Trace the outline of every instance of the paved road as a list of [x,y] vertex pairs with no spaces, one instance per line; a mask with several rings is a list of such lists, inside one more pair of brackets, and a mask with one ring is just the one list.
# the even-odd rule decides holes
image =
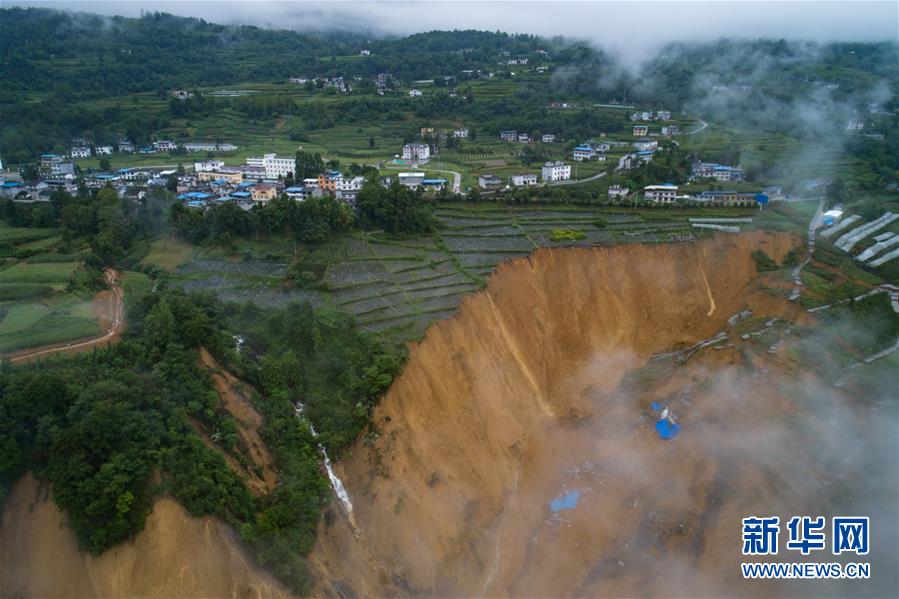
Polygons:
[[119,273],[113,269],[109,268],[104,271],[104,275],[113,295],[114,302],[111,310],[112,322],[110,328],[101,335],[75,342],[54,344],[50,346],[25,350],[11,355],[9,360],[13,363],[21,362],[31,359],[62,352],[70,352],[76,350],[82,350],[97,346],[111,340],[122,332],[124,325],[124,293],[118,282]]

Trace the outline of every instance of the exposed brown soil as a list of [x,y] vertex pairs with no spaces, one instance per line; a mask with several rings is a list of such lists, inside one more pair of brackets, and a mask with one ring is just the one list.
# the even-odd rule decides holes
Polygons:
[[134,539],[97,556],[80,551],[66,516],[58,511],[45,486],[42,490],[30,475],[17,483],[7,501],[0,525],[0,597],[62,597],[85,598],[93,597],[166,598],[250,598],[291,597],[290,593],[277,581],[254,564],[252,557],[243,552],[231,528],[212,517],[193,518],[171,498],[157,501],[143,531]]
[[[485,291],[466,298],[456,316],[432,326],[422,342],[411,347],[409,362],[373,415],[376,443],[358,443],[337,467],[354,503],[359,539],[347,533],[343,522],[324,527],[311,561],[319,576],[318,594],[339,594],[349,587],[361,595],[512,596],[704,596],[777,594],[788,587],[742,581],[740,573],[740,519],[753,514],[817,513],[825,494],[799,485],[799,480],[820,485],[831,476],[807,448],[825,417],[794,435],[792,418],[805,411],[798,395],[818,397],[822,410],[838,401],[795,363],[783,348],[769,353],[758,338],[745,341],[725,324],[729,317],[748,308],[756,318],[777,316],[794,323],[810,320],[800,307],[765,292],[750,253],[759,248],[778,261],[800,241],[788,235],[757,232],[718,237],[695,244],[544,250],[499,266]],[[660,441],[653,429],[652,400],[671,405],[684,429],[674,442]],[[704,348],[684,364],[675,359],[651,360],[651,355],[690,346],[721,331],[730,332],[723,349]],[[582,492],[576,509],[551,514],[548,502],[571,489]]]
[[[274,469],[273,460],[258,431],[263,419],[256,411],[250,401],[251,390],[248,385],[223,368],[206,349],[201,347],[199,353],[199,364],[210,371],[215,387],[225,408],[236,420],[240,438],[239,451],[253,467],[247,467],[239,462],[234,456],[226,452],[222,452],[229,466],[244,478],[250,490],[257,495],[265,495],[277,485],[277,475]],[[193,421],[194,428],[199,432],[209,446],[222,450],[209,440],[209,433],[199,422]]]
[[12,363],[16,363],[33,360],[58,353],[78,353],[92,350],[97,347],[104,347],[118,341],[125,327],[124,310],[124,292],[119,283],[120,273],[112,268],[108,268],[103,272],[110,289],[97,293],[93,301],[93,312],[100,326],[101,334],[97,336],[77,341],[56,344],[23,350],[10,354],[8,357]]

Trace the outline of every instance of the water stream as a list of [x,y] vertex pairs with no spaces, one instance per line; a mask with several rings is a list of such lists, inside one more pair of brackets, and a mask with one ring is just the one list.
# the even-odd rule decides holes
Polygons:
[[[318,442],[318,448],[322,456],[323,462],[331,485],[334,492],[347,515],[350,522],[354,530],[356,528],[353,516],[353,506],[345,487],[340,479],[333,470],[332,464],[324,446]],[[301,402],[297,402],[295,406],[295,413],[297,417],[302,419],[307,423],[314,438],[318,440],[318,434],[313,425],[303,415],[303,411],[305,407]]]

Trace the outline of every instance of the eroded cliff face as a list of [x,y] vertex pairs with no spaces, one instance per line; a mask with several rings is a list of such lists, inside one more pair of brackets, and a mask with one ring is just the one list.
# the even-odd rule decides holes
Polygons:
[[[411,348],[409,362],[373,415],[374,435],[361,440],[339,466],[355,506],[358,539],[346,533],[343,521],[324,529],[311,560],[320,577],[319,594],[329,594],[347,587],[375,594],[458,596],[532,596],[682,594],[719,594],[738,581],[739,571],[720,572],[739,563],[739,519],[759,507],[773,513],[790,493],[775,493],[761,472],[774,468],[779,479],[788,474],[775,455],[752,455],[753,436],[780,441],[780,428],[767,428],[771,420],[796,409],[777,383],[754,380],[748,373],[769,367],[742,354],[739,347],[705,351],[684,365],[669,359],[662,374],[649,359],[653,354],[689,346],[724,329],[728,318],[747,308],[760,315],[802,319],[802,309],[761,290],[751,251],[760,249],[779,262],[799,242],[790,236],[756,232],[691,244],[543,250],[499,266],[485,291],[465,298],[456,317],[432,325],[423,341]],[[686,389],[690,398],[681,413],[685,432],[673,443],[662,442],[653,432],[649,403],[669,400]],[[553,515],[547,503],[568,489],[581,492],[578,508]]]
[[177,502],[165,498],[156,502],[143,531],[133,540],[119,545],[97,556],[81,551],[65,515],[57,509],[45,484],[42,489],[29,474],[17,483],[6,503],[0,526],[0,597],[50,597],[214,598],[279,598],[292,596],[281,584],[255,564],[252,557],[243,550],[231,528],[213,517],[193,518]]

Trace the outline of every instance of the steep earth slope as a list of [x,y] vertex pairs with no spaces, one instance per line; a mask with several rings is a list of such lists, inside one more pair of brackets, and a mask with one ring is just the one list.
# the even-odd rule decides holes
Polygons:
[[[356,535],[346,534],[342,520],[323,531],[311,561],[319,573],[321,594],[347,594],[348,588],[370,594],[444,596],[592,596],[765,594],[778,590],[778,584],[746,586],[740,578],[740,518],[756,513],[815,514],[829,503],[821,490],[834,482],[830,458],[847,468],[862,456],[853,440],[834,436],[831,421],[845,418],[841,398],[802,371],[786,352],[759,346],[756,335],[745,341],[727,321],[735,314],[751,309],[755,318],[802,322],[808,317],[801,308],[759,288],[783,284],[775,279],[761,281],[750,253],[758,248],[779,262],[799,241],[786,235],[759,232],[716,238],[696,244],[543,250],[500,266],[484,291],[465,299],[457,316],[431,327],[373,416],[373,429],[339,465],[355,507]],[[650,405],[654,400],[673,406],[684,432],[670,443],[655,435]],[[552,513],[548,502],[572,490],[581,493],[576,509]],[[724,331],[718,350],[676,352]],[[845,496],[834,487],[832,501]]]
[[7,501],[0,525],[0,597],[109,597],[158,598],[191,597],[274,598],[292,596],[286,589],[254,563],[253,559],[242,550],[232,529],[213,517],[193,518],[174,500],[162,499],[156,503],[143,531],[134,539],[96,556],[80,551],[67,519],[55,506],[46,487],[41,488],[30,475],[17,483]]

